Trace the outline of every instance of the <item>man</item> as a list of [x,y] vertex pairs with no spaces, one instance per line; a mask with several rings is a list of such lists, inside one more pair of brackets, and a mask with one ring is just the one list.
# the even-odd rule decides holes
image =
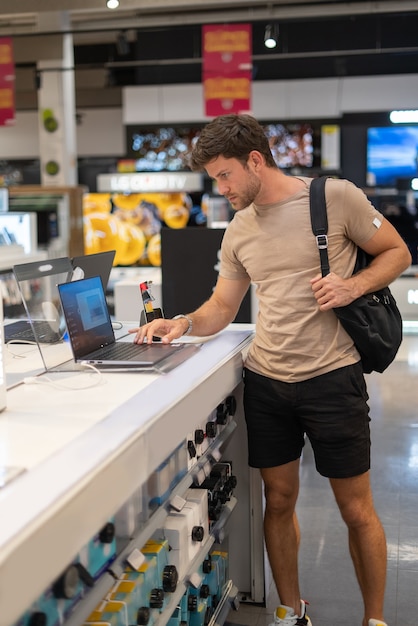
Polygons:
[[[276,167],[263,128],[249,115],[225,115],[214,119],[203,130],[191,154],[192,169],[207,172],[236,212],[223,237],[219,278],[211,298],[195,311],[169,320],[156,320],[136,331],[135,342],[151,341],[153,335],[161,336],[164,343],[186,334],[205,336],[218,332],[233,321],[250,283],[255,285],[259,303],[255,337],[245,363],[244,406],[248,432],[249,464],[260,469],[265,488],[266,503],[264,527],[267,550],[281,604],[275,612],[275,625],[312,626],[299,590],[298,561],[299,530],[295,512],[299,483],[299,464],[306,434],[313,448],[317,470],[328,478],[348,532],[350,551],[364,603],[363,626],[385,626],[383,612],[386,569],[386,544],[384,532],[374,508],[370,484],[370,445],[368,395],[359,356],[350,337],[341,327],[332,309],[348,304],[361,295],[389,284],[411,264],[409,250],[396,230],[373,207],[361,190],[348,181],[328,179],[326,186],[329,228],[329,252],[331,273],[323,279],[319,271],[319,253],[311,230],[309,206],[310,178],[287,176]],[[352,277],[357,244],[374,257],[368,268]]]

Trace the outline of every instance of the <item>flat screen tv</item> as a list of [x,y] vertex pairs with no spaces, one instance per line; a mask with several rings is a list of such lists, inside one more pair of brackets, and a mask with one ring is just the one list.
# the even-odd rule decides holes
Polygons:
[[397,179],[404,178],[413,178],[418,176],[418,125],[414,126],[369,127],[367,131],[367,184],[370,186],[393,187],[397,185]]
[[137,172],[178,171],[189,170],[187,157],[201,129],[200,127],[176,127],[172,126],[154,127],[139,127],[127,126],[127,154],[130,158],[135,159],[135,168]]
[[313,129],[309,124],[299,123],[289,123],[283,124],[278,123],[263,125],[267,136],[274,159],[279,168],[284,169],[290,169],[294,167],[312,167],[314,151],[313,146]]
[[[198,137],[202,127],[171,126],[155,127],[147,127],[127,126],[127,156],[135,161],[135,167],[137,172],[168,171],[180,171],[188,170],[188,155]],[[280,168],[284,169],[313,167],[314,155],[314,130],[308,123],[263,123],[275,161]]]

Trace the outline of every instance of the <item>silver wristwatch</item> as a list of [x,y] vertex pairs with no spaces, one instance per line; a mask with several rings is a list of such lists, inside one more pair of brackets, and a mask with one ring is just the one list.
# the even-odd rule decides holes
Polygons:
[[188,323],[188,327],[184,333],[183,334],[184,336],[189,335],[192,333],[193,326],[193,322],[191,318],[188,316],[184,314],[179,314],[175,316],[171,319],[186,319]]

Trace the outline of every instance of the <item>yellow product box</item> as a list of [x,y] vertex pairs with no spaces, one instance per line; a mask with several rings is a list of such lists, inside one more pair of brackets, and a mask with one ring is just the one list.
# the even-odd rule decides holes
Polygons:
[[105,623],[111,626],[129,626],[128,612],[126,603],[119,601],[107,601],[105,600],[97,606],[95,610],[90,615],[88,619],[87,617],[86,623],[90,625],[93,623]]

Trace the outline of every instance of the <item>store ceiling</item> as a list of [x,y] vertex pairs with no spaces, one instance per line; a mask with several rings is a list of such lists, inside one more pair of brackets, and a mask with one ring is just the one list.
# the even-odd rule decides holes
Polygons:
[[[34,0],[1,0],[0,15],[0,36],[13,36],[17,74],[16,84],[18,109],[36,108],[34,77],[38,60],[56,59],[63,31],[73,34],[77,106],[111,106],[120,104],[121,86],[201,82],[201,25],[209,23],[251,22],[253,26],[253,81],[342,76],[418,73],[418,2],[414,0],[349,1],[341,0],[277,0],[267,1],[250,0],[120,0],[120,7],[113,11],[106,9],[104,0],[38,0],[34,13]],[[264,29],[269,22],[279,27],[279,44],[273,51],[264,48]]]

